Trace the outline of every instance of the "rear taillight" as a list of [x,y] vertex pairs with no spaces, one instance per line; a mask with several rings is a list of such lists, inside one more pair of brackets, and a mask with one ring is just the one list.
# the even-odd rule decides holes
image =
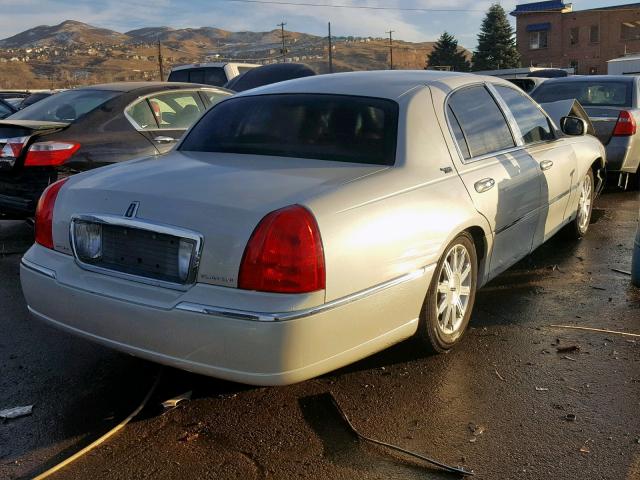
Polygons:
[[25,143],[29,137],[12,137],[2,141],[6,142],[4,146],[0,151],[0,158],[14,159],[18,158],[21,153]]
[[323,248],[319,230],[314,217],[307,209],[297,204],[270,213],[263,218],[254,231],[246,247],[240,267],[238,285],[241,289],[281,293],[302,293],[325,289],[325,268]]
[[35,219],[35,242],[47,248],[53,249],[52,227],[53,213],[55,204],[59,191],[68,178],[64,178],[48,186],[43,193],[40,198],[37,205]]
[[612,134],[614,136],[628,136],[636,134],[636,122],[634,116],[628,111],[624,110],[620,112]]
[[45,141],[32,144],[28,149],[24,165],[25,167],[36,166],[58,166],[66,162],[80,147],[79,143],[55,141]]

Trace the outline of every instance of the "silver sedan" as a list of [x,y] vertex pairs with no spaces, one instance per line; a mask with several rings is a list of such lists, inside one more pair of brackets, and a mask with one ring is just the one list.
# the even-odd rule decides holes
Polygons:
[[385,71],[324,75],[279,83],[230,97],[208,111],[170,154],[103,168],[52,184],[40,199],[36,222],[36,243],[22,259],[21,280],[31,314],[70,332],[131,354],[190,371],[251,384],[274,385],[301,381],[344,366],[414,335],[431,351],[446,352],[460,341],[472,315],[476,290],[562,229],[576,239],[587,233],[594,197],[601,183],[606,154],[597,139],[585,134],[585,121],[566,116],[557,127],[528,95],[499,78],[444,72]]

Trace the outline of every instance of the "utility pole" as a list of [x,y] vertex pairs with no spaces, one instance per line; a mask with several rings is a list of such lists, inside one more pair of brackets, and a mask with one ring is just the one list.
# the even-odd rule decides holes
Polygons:
[[395,31],[391,30],[387,32],[384,32],[389,34],[389,42],[390,60],[390,70],[393,70],[393,43],[392,34]]
[[333,68],[332,47],[332,43],[331,28],[331,24],[332,23],[328,22],[328,38],[329,54],[328,59],[329,57],[329,73],[333,73]]
[[281,31],[282,51],[282,59],[283,63],[286,63],[286,52],[285,39],[285,35],[284,26],[287,24],[284,22],[282,22],[276,26],[281,26]]
[[162,54],[161,45],[159,37],[158,38],[157,44],[158,48],[158,59],[159,69],[160,81],[164,81],[163,66],[163,59]]

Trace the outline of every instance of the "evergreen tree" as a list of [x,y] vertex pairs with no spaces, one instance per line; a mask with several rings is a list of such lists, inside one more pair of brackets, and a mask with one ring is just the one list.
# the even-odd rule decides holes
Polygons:
[[426,68],[433,67],[451,67],[451,70],[458,71],[470,71],[470,64],[463,51],[458,51],[458,42],[455,37],[447,32],[444,32],[440,37],[436,43],[433,50],[428,54],[427,59]]
[[485,70],[515,68],[520,66],[520,55],[517,50],[514,36],[514,32],[509,23],[504,9],[498,4],[493,4],[488,11],[482,23],[481,30],[478,36],[478,46],[476,51],[473,56],[473,70]]

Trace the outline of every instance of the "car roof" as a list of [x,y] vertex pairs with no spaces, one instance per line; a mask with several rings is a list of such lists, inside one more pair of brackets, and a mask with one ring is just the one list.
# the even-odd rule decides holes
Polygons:
[[258,67],[262,65],[256,64],[237,62],[209,62],[207,63],[198,63],[176,66],[171,69],[171,72],[187,69],[204,68],[208,68],[223,67],[226,65],[231,64],[239,66],[245,66]]
[[156,88],[161,89],[174,87],[177,88],[216,88],[209,85],[183,82],[170,82],[151,81],[147,82],[118,82],[101,84],[84,86],[77,89],[83,89],[100,90],[120,92],[129,92],[141,89],[152,89]]
[[566,77],[558,78],[551,78],[545,81],[545,84],[576,82],[585,82],[594,81],[599,83],[604,82],[618,82],[622,81],[627,82],[634,82],[634,76],[624,75],[574,75]]
[[502,81],[496,77],[489,77],[472,74],[453,72],[417,70],[383,70],[381,71],[361,71],[312,76],[285,81],[268,85],[237,94],[236,96],[247,96],[259,94],[302,93],[336,94],[396,99],[416,87],[428,85],[447,84],[451,87],[458,85],[466,80],[478,82],[484,80],[495,82]]

